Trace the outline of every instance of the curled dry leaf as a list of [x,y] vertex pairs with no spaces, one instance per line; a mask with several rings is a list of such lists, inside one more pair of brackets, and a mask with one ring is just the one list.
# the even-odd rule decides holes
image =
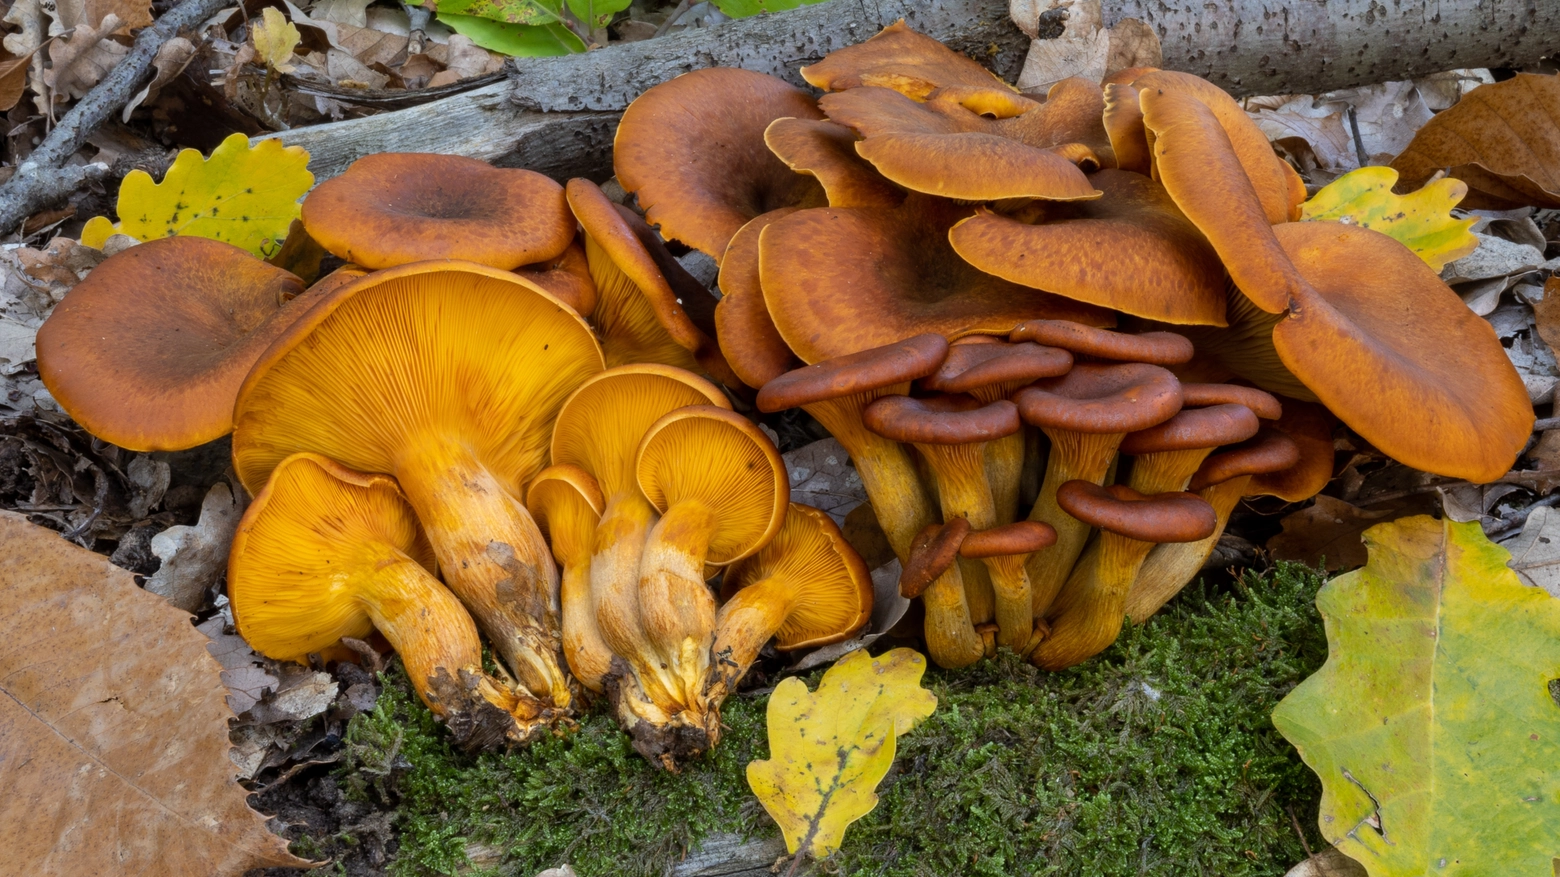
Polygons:
[[44,73],[44,83],[55,95],[78,99],[82,97],[117,65],[129,51],[128,47],[106,38],[120,27],[119,17],[109,13],[97,27],[79,26],[67,36],[50,43],[47,52],[52,66]]
[[[1031,0],[1016,0],[1011,5],[1012,16],[1027,32],[1036,32],[1040,14],[1059,8],[1067,10],[1064,32],[1055,39],[1033,39],[1016,85],[1024,92],[1044,94],[1055,83],[1070,77],[1081,77],[1096,82],[1121,70],[1134,67],[1157,67],[1163,64],[1160,39],[1151,26],[1138,19],[1125,18],[1108,28],[1103,25],[1101,0],[1050,0],[1049,4]],[[1024,24],[1025,18],[1034,24]]]
[[4,610],[0,615],[0,735],[9,756],[0,761],[0,845],[8,872],[40,877],[93,874],[237,875],[256,867],[302,867],[310,864],[287,853],[285,841],[266,830],[264,817],[250,809],[228,756],[228,709],[217,663],[205,652],[206,639],[188,623],[186,615],[136,587],[131,574],[14,514],[0,511],[0,568],[4,568]]
[[1369,877],[1363,866],[1335,848],[1330,847],[1303,861],[1286,873],[1283,877]]
[[1393,510],[1367,510],[1327,495],[1318,495],[1313,505],[1288,515],[1281,520],[1282,532],[1268,540],[1267,546],[1275,559],[1297,561],[1313,565],[1323,563],[1329,572],[1362,566],[1368,558],[1360,535],[1368,528],[1396,516]]
[[146,582],[146,590],[165,598],[172,605],[191,612],[199,609],[208,590],[224,572],[234,533],[246,505],[241,491],[237,497],[225,482],[218,482],[208,492],[202,503],[199,520],[195,526],[174,526],[156,535],[151,542],[151,550],[163,563]]
[[162,44],[154,58],[153,64],[156,72],[153,80],[149,83],[128,101],[121,114],[121,121],[128,123],[134,110],[157,94],[158,90],[182,72],[195,55],[196,49],[195,45],[183,37],[175,37]]
[[810,505],[827,513],[841,526],[845,526],[846,517],[867,499],[864,485],[843,447],[833,438],[826,438],[790,451],[783,455],[790,481],[791,497],[794,502]]

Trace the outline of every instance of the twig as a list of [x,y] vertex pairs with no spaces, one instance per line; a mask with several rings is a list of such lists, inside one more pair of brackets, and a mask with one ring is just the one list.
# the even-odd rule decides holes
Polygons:
[[1286,805],[1286,809],[1290,818],[1295,831],[1300,840],[1308,859],[1314,856],[1306,837],[1296,816],[1292,806]]
[[1533,432],[1541,432],[1556,428],[1560,428],[1560,417],[1552,417],[1550,418],[1544,418],[1536,420],[1533,427]]
[[654,36],[659,37],[665,34],[688,10],[691,4],[690,0],[681,0],[678,4],[656,30]]
[[1523,528],[1534,510],[1543,507],[1552,507],[1560,502],[1560,493],[1543,496],[1508,519],[1504,520],[1501,526],[1486,533],[1486,538],[1492,541],[1496,541]]
[[0,233],[11,233],[33,212],[62,200],[87,181],[105,178],[110,168],[100,164],[66,168],[62,166],[86,141],[94,130],[116,112],[143,85],[150,74],[157,51],[170,38],[201,23],[225,6],[230,0],[185,0],[138,34],[129,53],[61,119],[36,150],[18,167],[17,171],[0,189]]

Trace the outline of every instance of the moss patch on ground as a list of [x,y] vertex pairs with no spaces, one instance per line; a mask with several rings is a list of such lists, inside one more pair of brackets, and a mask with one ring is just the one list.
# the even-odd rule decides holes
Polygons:
[[[1297,824],[1315,849],[1321,843],[1314,826],[1320,786],[1268,720],[1275,703],[1326,659],[1326,641],[1313,601],[1322,578],[1302,566],[1282,565],[1274,572],[1219,587],[1194,586],[1147,624],[1127,631],[1108,653],[1071,671],[1047,675],[1008,655],[962,671],[932,671],[924,682],[940,698],[937,713],[903,740],[876,810],[853,827],[831,870],[854,875],[1189,875],[1278,875],[1305,856]],[[452,751],[436,723],[396,677],[389,678],[377,709],[354,718],[338,780],[351,795],[395,803],[399,848],[390,872],[399,875],[487,873],[525,876],[567,862],[582,876],[663,874],[682,852],[713,833],[772,834],[774,828],[746,786],[744,767],[765,756],[763,693],[740,695],[727,703],[727,737],[713,754],[674,777],[648,766],[600,710],[584,716],[578,733],[515,753],[468,758]]]

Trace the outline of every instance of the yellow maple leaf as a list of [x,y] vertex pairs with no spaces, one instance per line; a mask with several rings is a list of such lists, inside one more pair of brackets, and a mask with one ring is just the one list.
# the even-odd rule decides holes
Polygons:
[[1438,272],[1446,263],[1470,254],[1478,245],[1477,239],[1469,230],[1474,218],[1456,219],[1449,212],[1467,195],[1468,187],[1462,181],[1446,178],[1431,183],[1414,192],[1400,196],[1391,191],[1398,179],[1398,172],[1390,167],[1372,166],[1349,172],[1326,186],[1301,206],[1301,221],[1335,221],[1358,225],[1386,234],[1407,246]]
[[289,62],[301,40],[300,31],[275,8],[267,7],[263,10],[262,21],[251,24],[251,36],[257,56],[266,65],[280,73],[291,73],[296,67]]
[[837,850],[849,825],[874,809],[878,799],[875,790],[894,759],[897,739],[935,711],[936,697],[918,685],[927,665],[923,655],[901,647],[873,659],[863,650],[846,655],[825,673],[815,693],[794,676],[776,685],[768,703],[767,716],[771,759],[748,764],[747,780],[762,804],[780,826],[791,854],[823,858]]
[[299,216],[299,199],[313,186],[313,176],[307,169],[309,154],[299,146],[285,147],[276,140],[263,140],[250,149],[246,136],[235,133],[222,142],[206,160],[195,149],[182,150],[160,184],[143,171],[132,171],[122,182],[117,207],[121,221],[116,226],[101,216],[88,221],[80,238],[84,245],[100,248],[111,234],[122,233],[143,241],[175,235],[193,235],[224,241],[261,256],[285,238],[290,223]]

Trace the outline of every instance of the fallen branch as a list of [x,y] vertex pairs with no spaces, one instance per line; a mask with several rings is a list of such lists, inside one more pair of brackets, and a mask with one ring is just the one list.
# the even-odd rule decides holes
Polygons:
[[71,167],[62,166],[81,147],[96,128],[119,110],[148,80],[158,48],[180,32],[196,26],[227,5],[228,0],[185,0],[138,34],[128,55],[65,115],[4,185],[0,185],[0,233],[9,234],[34,212],[64,200],[84,182],[106,177],[110,168],[100,164]]

